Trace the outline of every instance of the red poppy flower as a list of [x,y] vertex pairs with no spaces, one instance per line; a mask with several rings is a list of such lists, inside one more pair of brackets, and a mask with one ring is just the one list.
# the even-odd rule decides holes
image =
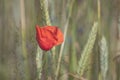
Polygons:
[[64,39],[63,34],[59,28],[55,26],[47,26],[39,27],[37,24],[36,27],[36,38],[39,45],[41,49],[45,50],[46,51],[50,50],[52,47],[58,45],[62,43]]

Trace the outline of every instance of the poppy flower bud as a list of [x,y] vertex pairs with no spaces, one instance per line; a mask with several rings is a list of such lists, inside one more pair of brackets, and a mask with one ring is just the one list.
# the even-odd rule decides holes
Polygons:
[[64,39],[63,34],[59,28],[55,26],[45,26],[41,27],[37,25],[36,26],[36,39],[38,43],[40,48],[46,51],[50,50],[52,47],[58,45],[62,43]]

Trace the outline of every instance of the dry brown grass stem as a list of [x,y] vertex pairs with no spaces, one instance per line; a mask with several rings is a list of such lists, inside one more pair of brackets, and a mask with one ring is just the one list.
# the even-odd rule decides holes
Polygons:
[[26,39],[26,33],[25,30],[26,24],[25,20],[26,22],[25,13],[25,5],[24,0],[20,0],[20,5],[21,19],[21,30],[22,42],[22,46],[23,56],[25,60],[24,60],[25,74],[25,80],[29,80],[30,75],[29,74],[28,60],[26,59],[28,59],[27,56],[26,45],[26,41],[25,43]]

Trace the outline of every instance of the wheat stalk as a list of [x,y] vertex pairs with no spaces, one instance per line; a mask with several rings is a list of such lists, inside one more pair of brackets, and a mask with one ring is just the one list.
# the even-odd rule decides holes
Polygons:
[[37,73],[38,77],[37,80],[41,79],[41,75],[42,67],[42,55],[43,55],[41,50],[40,50],[38,46],[37,49],[36,58],[36,62],[37,66],[36,64],[37,68]]
[[108,69],[108,48],[106,39],[103,35],[102,38],[99,44],[100,52],[100,66],[102,78],[102,80],[106,80],[107,73]]
[[96,38],[98,26],[98,22],[94,22],[94,24],[91,31],[87,42],[81,55],[81,57],[78,63],[78,67],[77,72],[80,76],[82,76],[88,63],[87,62],[89,58],[89,56],[92,51]]
[[[51,24],[48,11],[48,1],[46,0],[40,0],[40,5],[41,17],[40,15],[41,19],[40,18],[41,22],[40,20],[41,24],[42,25],[51,25]],[[37,48],[36,59],[37,73],[37,80],[40,80],[41,79],[42,65],[42,56],[45,54],[44,51],[40,50],[39,45]],[[55,48],[52,50],[55,51]]]
[[48,1],[46,0],[40,0],[40,6],[41,16],[41,20],[43,21],[40,21],[44,24],[42,25],[51,25],[51,24],[48,11]]
[[64,41],[62,45],[61,46],[59,55],[58,62],[55,74],[55,80],[57,80],[59,74],[61,61],[62,57],[62,55],[65,43],[67,32],[69,24],[70,19],[72,14],[73,5],[75,1],[76,0],[72,0],[71,3],[71,5],[69,9],[68,18],[65,25],[64,34]]

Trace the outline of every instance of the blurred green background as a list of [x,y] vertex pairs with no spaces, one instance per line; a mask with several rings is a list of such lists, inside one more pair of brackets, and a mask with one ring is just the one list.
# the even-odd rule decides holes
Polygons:
[[[66,32],[65,40],[62,47],[61,45],[57,46],[52,50],[44,53],[38,46],[36,40],[36,36],[35,25],[37,24],[41,26],[46,25],[45,17],[45,13],[42,7],[42,1],[46,0],[0,0],[0,80],[120,80],[120,0],[47,0],[43,5],[48,9],[49,17],[51,24],[57,26],[61,29],[65,36]],[[78,66],[81,59],[81,55],[83,51],[88,40],[89,35],[93,26],[94,22],[98,22],[98,33],[96,33],[96,39],[93,47],[91,51],[88,59],[86,59],[84,73],[82,76],[79,76],[79,73],[77,73]],[[103,47],[103,56],[101,56],[101,49],[100,49],[102,45],[98,45],[104,35],[105,40],[103,44],[107,45]],[[56,72],[58,64],[58,59],[60,59],[59,54],[63,53],[60,62],[60,70],[56,79]],[[104,67],[106,71],[100,68]],[[105,53],[108,56],[104,56]],[[104,66],[105,63],[108,66]],[[38,54],[43,54],[38,56]],[[103,65],[102,66],[101,62],[102,61]],[[104,50],[107,50],[106,53]],[[106,59],[102,60],[101,59]]]

